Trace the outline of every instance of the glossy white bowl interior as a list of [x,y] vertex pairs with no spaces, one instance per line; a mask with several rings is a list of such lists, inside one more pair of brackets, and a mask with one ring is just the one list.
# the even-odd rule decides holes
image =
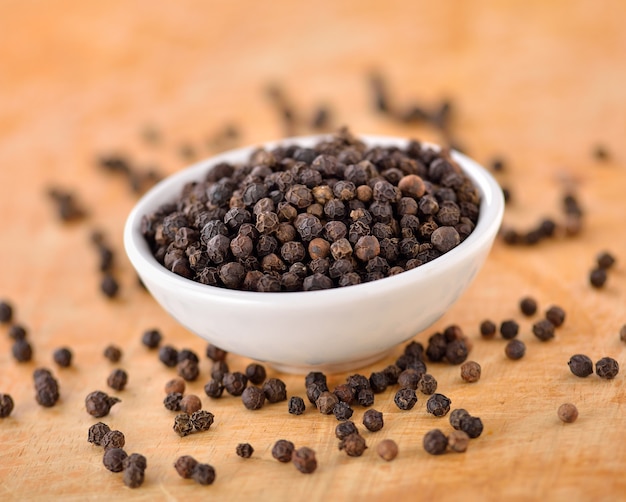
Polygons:
[[[280,370],[290,372],[306,372],[312,369],[330,372],[345,371],[371,363],[387,354],[394,346],[409,339],[430,326],[458,299],[473,279],[487,257],[502,220],[504,204],[501,188],[488,172],[466,156],[453,152],[454,158],[475,183],[481,194],[479,219],[475,229],[460,245],[431,262],[394,276],[358,285],[321,291],[266,293],[238,291],[204,285],[176,275],[157,262],[140,232],[141,217],[157,209],[161,204],[175,200],[186,183],[201,180],[212,166],[220,162],[243,163],[258,145],[227,152],[200,162],[161,181],[141,198],[128,217],[124,232],[124,244],[129,259],[147,288],[160,305],[184,327],[222,349],[268,363]],[[407,139],[372,136],[363,136],[362,140],[370,146],[406,146]],[[283,144],[315,145],[324,135],[286,140],[261,145],[270,148]]]

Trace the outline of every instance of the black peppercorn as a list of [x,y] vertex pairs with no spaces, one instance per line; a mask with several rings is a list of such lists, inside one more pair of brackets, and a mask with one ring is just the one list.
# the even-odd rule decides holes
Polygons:
[[398,390],[394,397],[394,401],[397,407],[402,410],[409,410],[413,408],[417,402],[417,397],[415,391],[412,389],[406,388]]
[[[130,488],[138,488],[143,484],[145,476],[145,470],[132,463],[124,467],[123,476],[123,480],[124,484]],[[124,462],[129,459],[127,458]]]
[[204,386],[204,390],[207,396],[213,398],[218,398],[222,396],[224,388],[223,384],[220,381],[212,379]]
[[387,387],[388,383],[387,377],[384,372],[373,372],[370,376],[369,380],[370,382],[370,387],[374,393],[380,393],[384,392]]
[[565,319],[565,311],[561,307],[555,306],[551,306],[546,312],[546,319],[552,323],[556,327],[560,327],[563,323]]
[[88,442],[89,442],[97,446],[102,446],[102,442],[105,435],[111,430],[108,425],[101,422],[99,422],[89,427],[88,433]]
[[210,359],[214,361],[222,361],[226,359],[227,353],[226,351],[212,344],[208,344],[206,350],[206,356]]
[[339,401],[335,394],[328,391],[324,391],[320,393],[320,394],[315,403],[317,407],[319,412],[323,414],[332,414],[335,406]]
[[348,456],[354,457],[358,457],[362,455],[367,448],[366,441],[360,434],[356,433],[352,433],[342,439],[339,444],[339,450],[344,450]]
[[615,378],[619,372],[619,366],[618,362],[614,359],[610,357],[604,357],[596,362],[596,373],[600,378],[609,380]]
[[495,336],[496,330],[496,326],[492,321],[488,320],[485,320],[481,322],[480,327],[480,332],[482,337],[485,338],[492,338]]
[[373,405],[375,397],[374,398],[374,393],[371,388],[363,388],[357,393],[356,400],[360,406],[367,407]]
[[236,446],[236,453],[239,457],[244,458],[250,458],[254,452],[254,448],[248,443],[241,443]]
[[608,269],[612,267],[615,263],[616,259],[609,251],[603,251],[597,254],[596,260],[597,266],[602,269]]
[[427,411],[437,417],[445,416],[449,412],[450,408],[451,400],[442,394],[434,393],[428,400],[426,406]]
[[180,403],[183,397],[183,394],[178,392],[172,392],[167,394],[163,402],[165,408],[171,411],[180,411]]
[[202,406],[200,398],[197,395],[189,394],[182,397],[179,404],[181,411],[190,415],[196,411],[200,410]]
[[270,403],[276,403],[287,399],[286,385],[283,381],[277,378],[270,378],[264,383],[262,388],[266,398]]
[[241,395],[243,404],[247,409],[252,410],[257,410],[263,407],[266,399],[266,395],[261,388],[253,386],[247,386],[243,391]]
[[554,330],[555,326],[549,319],[543,319],[533,324],[532,329],[533,333],[539,340],[543,341],[547,341],[554,338]]
[[167,345],[159,348],[159,359],[165,366],[170,367],[175,367],[178,363],[178,351],[172,346]]
[[246,387],[247,383],[247,377],[243,373],[237,372],[230,373],[225,373],[223,380],[223,384],[225,388],[228,393],[234,396],[240,396],[243,392]]
[[68,348],[64,347],[55,350],[53,354],[53,359],[56,364],[61,367],[68,367],[71,365],[72,357],[72,351]]
[[178,375],[187,381],[195,381],[199,376],[200,371],[198,362],[193,360],[194,359],[183,359],[182,361],[178,362],[176,366]]
[[449,449],[458,453],[461,453],[466,451],[469,444],[470,438],[467,433],[461,430],[453,430],[448,436],[448,447]]
[[463,339],[457,339],[447,343],[445,351],[445,357],[447,361],[451,364],[457,365],[463,363],[467,358],[469,353],[469,349],[465,340]]
[[272,456],[280,462],[285,463],[290,462],[295,448],[294,444],[290,441],[282,439],[277,441],[274,445],[272,449]]
[[297,396],[292,396],[289,401],[288,406],[288,412],[293,415],[299,415],[303,414],[306,408],[305,402],[301,397]]
[[0,418],[5,418],[10,415],[14,408],[14,402],[12,398],[9,394],[0,393]]
[[460,430],[464,431],[471,439],[476,438],[482,434],[483,430],[483,424],[480,418],[468,415],[460,419]]
[[607,270],[603,268],[593,268],[589,274],[589,281],[592,286],[597,289],[603,288],[608,278]]
[[174,467],[179,475],[180,476],[185,479],[191,478],[193,473],[194,469],[198,463],[194,458],[188,455],[184,455],[179,457],[174,464]]
[[526,349],[525,343],[518,339],[514,339],[509,341],[505,347],[505,354],[509,359],[514,360],[518,360],[524,357]]
[[10,323],[13,317],[13,307],[8,301],[4,300],[5,301],[0,301],[0,323],[5,324]]
[[117,448],[123,448],[125,444],[125,436],[121,431],[117,430],[110,430],[105,433],[101,440],[101,445],[104,449]]
[[306,447],[302,447],[292,452],[294,453],[292,455],[291,461],[298,470],[303,473],[307,474],[311,473],[315,471],[317,467],[317,462],[315,452],[310,448]]
[[529,317],[535,314],[537,310],[537,304],[536,300],[530,297],[525,297],[520,300],[520,304],[519,304],[522,314]]
[[120,348],[116,346],[112,345],[110,345],[105,348],[104,353],[103,352],[105,358],[114,363],[115,363],[119,362],[122,356],[122,352]]
[[105,272],[101,281],[100,286],[101,291],[106,297],[111,298],[115,298],[119,291],[119,285],[117,281],[114,277],[110,272]]
[[216,475],[215,469],[211,465],[207,464],[197,463],[194,468],[191,476],[198,484],[205,485],[211,485],[215,481]]
[[474,361],[466,361],[461,367],[461,378],[465,381],[471,383],[477,382],[481,376],[481,365]]
[[174,422],[173,429],[179,436],[183,437],[188,435],[192,433],[194,428],[191,422],[189,414],[185,413],[181,413],[175,416]]
[[103,459],[103,463],[106,468],[112,472],[123,472],[123,463],[127,456],[126,452],[120,448],[110,448],[104,452]]
[[85,404],[87,412],[98,419],[109,414],[111,407],[122,401],[116,397],[112,397],[101,391],[95,391],[88,394],[85,399]]
[[190,415],[189,420],[194,432],[202,432],[208,430],[214,422],[214,415],[206,410],[197,410]]
[[449,416],[450,425],[456,430],[462,430],[460,425],[461,419],[465,417],[471,415],[465,409],[459,408],[461,409],[456,409],[451,412]]
[[577,354],[572,356],[568,362],[568,365],[572,373],[576,376],[583,378],[587,377],[593,373],[593,365],[592,361],[588,356],[581,354]]
[[142,341],[143,345],[150,349],[154,349],[158,348],[159,344],[161,343],[162,337],[161,332],[157,329],[151,329],[144,332],[142,336]]
[[437,380],[430,374],[426,373],[422,375],[418,383],[417,389],[422,393],[426,395],[431,395],[435,393],[437,388],[438,384]]
[[448,439],[442,431],[438,429],[433,429],[425,434],[423,440],[423,444],[424,450],[428,453],[432,455],[439,455],[444,454],[446,450],[448,445]]
[[122,369],[116,369],[108,376],[107,381],[108,386],[115,390],[120,391],[124,390],[124,389],[127,384],[128,380],[128,376],[127,372]]
[[13,324],[9,329],[8,333],[10,338],[16,341],[25,339],[27,335],[27,329],[23,325],[19,324]]
[[33,350],[31,344],[25,339],[17,339],[12,346],[12,354],[17,362],[27,362],[31,360],[33,355]]
[[506,320],[501,323],[500,327],[500,331],[502,338],[509,340],[515,338],[517,335],[519,330],[519,326],[517,322],[513,320]]
[[384,423],[383,418],[383,414],[377,410],[371,409],[365,412],[362,420],[364,425],[369,431],[374,432],[378,431],[383,428]]
[[255,385],[260,385],[265,381],[266,377],[266,372],[265,368],[261,365],[256,363],[250,363],[246,368],[245,373],[247,378],[249,382]]
[[36,394],[36,400],[41,406],[48,407],[54,406],[60,397],[58,383],[50,371],[44,368],[38,368],[33,372]]

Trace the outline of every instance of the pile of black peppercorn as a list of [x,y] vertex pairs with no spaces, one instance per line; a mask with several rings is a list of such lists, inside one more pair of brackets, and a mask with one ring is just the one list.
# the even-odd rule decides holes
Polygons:
[[480,196],[475,186],[445,151],[439,152],[412,140],[404,149],[396,147],[368,147],[345,129],[310,148],[294,145],[277,147],[271,150],[257,149],[245,165],[217,164],[209,171],[204,179],[186,184],[178,200],[163,205],[155,212],[142,218],[142,232],[157,260],[174,273],[207,285],[261,292],[307,291],[359,284],[397,274],[429,262],[455,247],[473,231],[478,219]]

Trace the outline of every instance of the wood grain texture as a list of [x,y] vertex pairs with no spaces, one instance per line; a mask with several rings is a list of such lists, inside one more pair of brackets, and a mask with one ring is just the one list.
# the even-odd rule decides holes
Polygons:
[[[11,417],[0,421],[0,500],[94,500],[118,497],[141,500],[176,500],[205,495],[218,500],[356,499],[491,500],[626,500],[624,428],[626,393],[623,372],[612,382],[572,377],[565,363],[573,353],[614,357],[626,369],[626,348],[617,335],[626,318],[626,232],[624,227],[626,174],[626,34],[622,26],[626,8],[620,1],[442,2],[231,2],[5,1],[0,4],[0,294],[16,306],[16,321],[26,325],[36,353],[32,363],[15,363],[5,326],[0,327],[0,392],[11,393],[17,405]],[[464,455],[428,456],[420,446],[424,433],[436,426],[449,431],[448,421],[427,416],[424,397],[410,413],[397,410],[390,391],[376,397],[375,407],[386,415],[383,431],[364,434],[370,448],[358,459],[338,451],[333,432],[337,421],[309,408],[303,416],[290,416],[284,402],[251,413],[234,397],[211,400],[202,392],[211,366],[203,356],[200,380],[187,386],[217,418],[210,431],[180,439],[171,429],[173,415],[162,407],[164,383],[175,374],[139,343],[143,330],[159,326],[167,344],[204,353],[205,343],[174,323],[140,287],[122,249],[123,221],[136,200],[122,180],[105,174],[94,165],[99,153],[123,151],[141,166],[155,165],[166,174],[185,167],[178,148],[189,142],[202,158],[215,152],[205,142],[229,120],[241,127],[244,145],[279,138],[284,131],[262,91],[271,82],[281,82],[299,109],[309,112],[321,101],[331,105],[337,125],[346,123],[357,133],[401,135],[440,141],[435,130],[397,124],[372,112],[364,76],[373,68],[381,69],[397,104],[454,98],[454,130],[471,155],[481,163],[503,154],[508,167],[498,178],[514,192],[504,223],[528,228],[543,215],[559,215],[563,189],[576,188],[585,210],[585,228],[578,238],[554,240],[533,248],[509,248],[498,242],[471,288],[438,323],[415,339],[425,342],[431,333],[455,322],[475,341],[471,357],[483,366],[483,378],[472,386],[461,381],[458,367],[430,365],[442,392],[484,421],[485,430]],[[145,485],[132,492],[102,466],[101,451],[87,442],[87,430],[94,421],[84,410],[84,396],[94,389],[106,390],[106,377],[115,366],[101,356],[107,343],[119,344],[125,352],[119,366],[129,371],[129,384],[105,422],[125,433],[128,452],[140,452],[149,459]],[[551,343],[539,343],[530,332],[533,319],[521,319],[516,302],[525,294],[535,296],[542,310],[555,303],[567,310],[567,320]],[[102,229],[117,252],[116,273],[122,283],[120,298],[109,302],[98,293],[97,259],[88,237],[93,228]],[[481,341],[477,326],[484,319],[519,319],[528,355],[518,363],[505,360],[503,340]],[[310,476],[271,459],[271,446],[280,437],[317,450],[320,468]],[[61,225],[44,193],[52,185],[74,190],[90,214],[84,222]],[[217,482],[206,488],[178,477],[171,464],[184,453],[216,466]],[[32,370],[50,366],[61,385],[61,401],[52,410],[39,407],[34,400]],[[592,290],[586,280],[597,251],[610,249],[619,260],[604,290]],[[385,437],[398,441],[399,457],[388,464],[376,456],[375,447]],[[54,368],[52,350],[65,344],[76,353],[73,369]],[[555,411],[565,401],[575,402],[581,414],[576,424],[560,424]],[[139,131],[147,123],[162,131],[163,141],[153,147],[142,142]],[[303,377],[269,373],[285,379],[290,395],[304,395]],[[606,163],[595,162],[590,151],[600,141],[613,155]],[[248,441],[256,448],[251,460],[235,456],[235,446]],[[366,374],[391,362],[403,351],[399,346],[393,356],[361,371]],[[229,354],[231,369],[243,369],[249,360]],[[343,382],[347,374],[330,375],[330,385]],[[357,407],[353,420],[359,424],[364,410]]]

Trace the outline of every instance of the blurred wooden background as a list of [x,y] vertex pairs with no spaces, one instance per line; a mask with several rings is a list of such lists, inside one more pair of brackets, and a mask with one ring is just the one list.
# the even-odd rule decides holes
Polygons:
[[[284,500],[304,494],[310,499],[400,498],[494,500],[624,500],[624,374],[610,382],[572,377],[565,363],[573,353],[614,357],[626,368],[625,346],[617,335],[626,318],[626,234],[624,227],[626,176],[626,33],[623,29],[626,7],[619,1],[354,2],[81,1],[2,0],[0,14],[0,297],[11,301],[35,349],[32,363],[15,363],[6,327],[0,327],[0,392],[11,393],[17,405],[10,418],[0,420],[0,495],[1,500],[104,499],[121,496],[149,500],[172,500],[204,495],[224,499]],[[338,451],[333,432],[337,422],[310,409],[301,417],[288,416],[285,402],[250,413],[232,396],[213,402],[202,392],[211,366],[203,356],[201,379],[188,386],[217,417],[211,431],[181,439],[171,431],[172,415],[162,407],[163,385],[173,374],[139,343],[144,329],[160,327],[166,343],[204,353],[205,343],[175,324],[139,286],[122,247],[122,226],[136,198],[122,178],[105,173],[95,163],[100,155],[120,152],[141,169],[155,168],[164,175],[177,170],[226,146],[211,141],[230,123],[241,133],[233,147],[283,137],[282,122],[266,96],[267,86],[278,83],[307,122],[318,105],[328,105],[332,126],[347,125],[357,134],[389,134],[444,141],[432,126],[402,124],[374,111],[366,76],[376,69],[386,79],[392,101],[399,105],[453,103],[451,130],[470,156],[487,165],[498,155],[506,160],[506,169],[496,177],[512,192],[504,223],[527,229],[545,215],[559,217],[563,191],[575,189],[585,211],[584,229],[577,238],[552,240],[533,247],[510,248],[499,241],[472,287],[445,317],[415,339],[425,342],[431,332],[456,322],[476,341],[470,357],[483,365],[482,381],[471,386],[461,381],[458,367],[431,365],[443,393],[484,420],[485,431],[463,455],[428,456],[420,444],[424,433],[434,427],[450,430],[447,420],[426,416],[423,397],[412,412],[398,412],[391,391],[377,397],[375,408],[385,412],[385,429],[365,435],[371,449],[355,460]],[[120,403],[104,421],[126,433],[127,450],[148,456],[145,486],[133,492],[101,465],[101,452],[85,440],[93,420],[84,410],[84,395],[97,388],[104,390],[112,365],[101,356],[108,343],[120,344],[130,380]],[[542,345],[531,334],[532,320],[520,319],[516,303],[526,293],[537,298],[541,311],[555,303],[566,309],[568,318],[554,341]],[[519,319],[528,355],[518,363],[505,360],[502,340],[480,341],[477,328],[482,319]],[[110,302],[98,292],[97,256],[88,239],[93,228],[102,230],[116,252],[116,274],[121,284],[120,297]],[[270,458],[271,444],[282,437],[317,450],[320,468],[308,477]],[[45,192],[52,186],[71,190],[89,213],[82,222],[61,225]],[[216,466],[217,482],[208,488],[179,478],[171,465],[183,453]],[[61,401],[50,410],[35,403],[31,372],[42,365],[51,368],[61,384]],[[604,290],[593,290],[586,279],[598,251],[609,250],[618,258]],[[564,401],[576,402],[581,414],[577,423],[563,426],[556,417],[556,408]],[[382,438],[396,439],[401,453],[394,462],[384,463],[374,451]],[[74,350],[75,366],[58,370],[52,362],[52,350],[65,344]],[[287,382],[289,395],[304,395],[303,376],[278,375]],[[235,444],[248,441],[256,448],[250,461],[235,456]],[[141,137],[147,126],[159,131],[162,140],[151,145]],[[591,153],[602,144],[611,156],[601,163]],[[242,370],[249,361],[231,354],[230,368]],[[392,357],[361,371],[366,374],[393,361]],[[346,375],[332,375],[330,385],[342,382]],[[306,121],[295,132],[311,133]],[[363,410],[358,408],[353,419],[359,424]]]

